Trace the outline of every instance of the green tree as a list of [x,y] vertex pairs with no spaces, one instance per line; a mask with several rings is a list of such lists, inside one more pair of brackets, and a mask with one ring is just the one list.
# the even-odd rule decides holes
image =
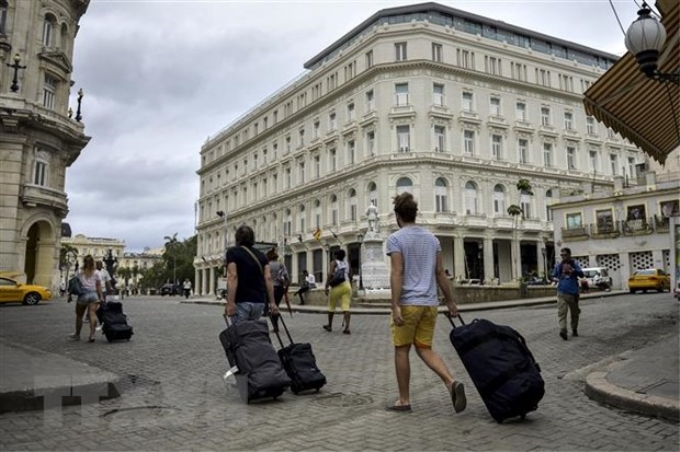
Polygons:
[[165,281],[174,281],[179,283],[185,279],[191,280],[193,284],[195,270],[193,264],[197,249],[197,236],[195,235],[183,241],[177,240],[177,232],[171,236],[165,236],[165,251],[162,256],[166,270],[166,276]]

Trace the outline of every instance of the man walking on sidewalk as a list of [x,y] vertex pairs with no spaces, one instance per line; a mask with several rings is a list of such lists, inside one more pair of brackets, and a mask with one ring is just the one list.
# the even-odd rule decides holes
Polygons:
[[409,354],[412,344],[422,361],[441,378],[449,392],[455,411],[460,412],[466,408],[466,398],[463,383],[455,381],[443,360],[432,348],[439,302],[436,287],[438,283],[451,316],[458,316],[457,306],[453,300],[450,282],[444,271],[440,241],[430,232],[415,223],[418,205],[410,193],[405,192],[394,199],[394,210],[399,230],[388,237],[386,249],[391,261],[391,273],[390,278],[392,313],[391,326],[393,343],[395,348],[395,363],[399,397],[386,407],[388,411],[411,412],[409,388],[410,374]]
[[577,261],[571,259],[571,250],[565,247],[561,249],[560,255],[563,260],[556,264],[553,273],[553,280],[558,282],[557,289],[557,301],[559,332],[561,338],[568,341],[567,326],[567,312],[569,311],[571,315],[571,320],[572,336],[578,337],[578,327],[580,311],[579,304],[579,277],[585,276]]

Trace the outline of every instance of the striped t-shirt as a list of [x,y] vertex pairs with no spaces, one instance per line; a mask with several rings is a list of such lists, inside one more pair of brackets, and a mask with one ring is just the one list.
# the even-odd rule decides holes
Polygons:
[[397,252],[402,254],[404,265],[403,285],[400,303],[406,305],[422,305],[437,306],[439,303],[437,295],[435,274],[437,254],[442,251],[439,240],[429,231],[419,226],[414,225],[401,228],[389,236],[386,243],[386,250],[388,255]]

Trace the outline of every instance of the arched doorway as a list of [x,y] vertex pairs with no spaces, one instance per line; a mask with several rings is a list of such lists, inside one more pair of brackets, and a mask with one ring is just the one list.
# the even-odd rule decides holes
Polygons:
[[28,228],[25,237],[24,272],[26,276],[26,282],[52,288],[53,284],[54,270],[56,267],[56,261],[54,228],[46,221],[37,221]]

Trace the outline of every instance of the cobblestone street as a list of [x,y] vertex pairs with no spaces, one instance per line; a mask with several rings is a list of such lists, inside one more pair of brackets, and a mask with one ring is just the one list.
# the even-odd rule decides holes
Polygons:
[[485,450],[678,450],[678,425],[600,405],[583,395],[583,378],[575,371],[671,335],[678,335],[678,303],[667,293],[585,300],[582,305],[581,337],[563,341],[557,334],[555,306],[549,306],[468,313],[463,317],[468,323],[478,316],[512,326],[522,333],[541,366],[546,384],[546,395],[536,412],[530,413],[526,420],[497,424],[491,419],[448,339],[450,326],[442,316],[438,322],[435,345],[457,377],[467,384],[468,409],[455,415],[445,387],[412,353],[412,414],[385,412],[385,402],[397,393],[387,316],[373,315],[353,316],[351,337],[340,333],[339,323],[331,334],[321,329],[326,315],[299,313],[285,318],[297,342],[312,342],[318,363],[329,381],[319,394],[297,396],[287,393],[279,400],[244,405],[233,387],[221,381],[228,364],[217,337],[224,326],[221,306],[181,304],[177,298],[125,299],[125,310],[136,331],[131,341],[109,344],[101,336],[94,344],[66,340],[72,331],[73,305],[59,300],[33,307],[16,305],[0,306],[0,339],[68,357],[125,376],[121,397],[97,404],[0,415],[0,446],[2,450]]

